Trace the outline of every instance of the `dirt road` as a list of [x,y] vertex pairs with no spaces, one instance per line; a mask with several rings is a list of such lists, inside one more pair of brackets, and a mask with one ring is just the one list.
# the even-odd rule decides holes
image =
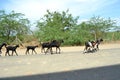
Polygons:
[[[30,55],[25,55],[25,49],[17,49],[19,56],[7,56],[5,57],[3,53],[1,58],[0,56],[0,80],[119,80],[120,78],[120,45],[117,43],[113,43],[115,44],[101,44],[100,46],[100,50],[94,53],[84,54],[83,53],[84,46],[65,47],[61,47],[61,54],[57,54],[49,55],[51,54],[44,55],[46,54],[41,53],[40,48],[38,48],[35,50],[39,53],[38,54]],[[4,54],[4,51],[3,52]]]

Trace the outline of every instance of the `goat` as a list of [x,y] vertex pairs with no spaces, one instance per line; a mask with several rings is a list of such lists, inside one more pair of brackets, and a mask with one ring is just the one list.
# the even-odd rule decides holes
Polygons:
[[58,51],[59,54],[61,50],[60,47],[61,43],[65,42],[62,40],[54,40],[50,42],[47,50],[46,49],[46,53],[50,48],[51,54],[53,54],[52,47],[56,47],[56,54],[58,49],[59,49],[59,53]]
[[34,50],[35,54],[37,54],[37,52],[35,50],[36,47],[39,47],[37,46],[28,46],[26,47],[27,49],[25,54],[27,55],[27,52],[29,55],[29,50],[32,50],[32,55]]
[[95,44],[94,41],[90,41],[90,39],[87,43],[86,41],[85,44],[84,53],[88,52],[92,52],[92,48],[93,49]]
[[45,43],[41,43],[41,52],[42,54],[44,49],[44,53],[46,53],[45,48],[49,48],[50,42],[43,42]]
[[6,43],[2,43],[0,46],[0,57],[2,53],[2,51],[1,50],[4,45],[6,47],[7,44]]
[[15,52],[18,57],[17,51],[16,53],[16,49],[20,46],[18,45],[15,46],[7,46],[6,48],[6,52],[5,56],[7,56],[7,53],[10,57],[9,51],[12,51],[12,57],[14,52]]
[[97,39],[96,42],[96,49],[99,50],[99,44],[104,41],[103,40],[101,37],[101,39]]
[[[85,42],[85,46],[84,50],[85,54],[87,52],[94,52],[98,50],[99,50],[99,44],[104,40],[102,39],[98,39],[95,41],[90,41],[90,40],[87,42]],[[85,53],[85,51],[86,51],[86,52]]]

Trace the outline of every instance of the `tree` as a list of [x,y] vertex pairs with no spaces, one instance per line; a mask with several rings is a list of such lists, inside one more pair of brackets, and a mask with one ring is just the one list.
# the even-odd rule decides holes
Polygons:
[[30,25],[30,21],[27,19],[23,18],[24,14],[20,13],[16,13],[13,11],[11,11],[11,12],[7,14],[4,10],[0,10],[0,33],[1,35],[0,36],[7,39],[9,42],[10,38],[10,37],[18,35],[18,36],[21,35],[27,34],[30,30],[29,25]]
[[[66,34],[67,35],[67,37],[69,32],[65,30],[69,29],[69,31],[72,30],[73,27],[77,25],[77,23],[78,17],[74,18],[73,18],[72,14],[67,13],[69,12],[69,10],[65,11],[60,12],[62,13],[56,11],[52,12],[51,13],[48,9],[47,11],[47,15],[46,13],[42,19],[41,17],[41,21],[40,19],[37,23],[38,30],[36,34],[38,36],[36,37],[42,38],[39,40],[46,41],[47,41],[55,39],[61,39],[65,38]],[[67,28],[67,29],[64,28],[68,27]]]
[[102,37],[103,33],[104,33],[110,30],[111,29],[115,28],[116,26],[115,27],[116,22],[115,21],[110,19],[111,18],[105,19],[104,18],[97,16],[93,16],[95,17],[90,18],[89,22],[88,20],[87,23],[90,33],[93,33],[94,35],[95,41],[96,39],[97,38]]

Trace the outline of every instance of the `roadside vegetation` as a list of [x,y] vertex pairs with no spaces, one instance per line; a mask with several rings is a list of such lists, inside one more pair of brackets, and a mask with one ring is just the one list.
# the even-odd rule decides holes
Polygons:
[[76,16],[76,17],[69,13],[69,10],[64,11],[60,12],[56,11],[52,12],[48,10],[47,10],[45,15],[37,21],[35,23],[36,30],[32,30],[30,29],[33,24],[31,24],[30,20],[26,19],[24,14],[20,13],[15,13],[17,12],[12,11],[9,13],[3,10],[0,10],[0,43],[5,42],[9,43],[7,44],[16,43],[14,42],[13,42],[16,38],[20,40],[23,43],[30,42],[35,40],[41,42],[51,41],[51,40],[55,39],[59,40],[62,39],[64,40],[64,44],[62,45],[67,45],[71,46],[78,45],[83,45],[85,41],[90,40],[95,40],[98,38],[103,38],[103,39],[105,42],[116,41],[120,40],[120,26],[118,26],[116,21],[111,19],[110,17],[108,18],[104,18],[100,16],[94,16],[89,19],[89,20],[81,22],[79,22],[80,18],[80,15]]

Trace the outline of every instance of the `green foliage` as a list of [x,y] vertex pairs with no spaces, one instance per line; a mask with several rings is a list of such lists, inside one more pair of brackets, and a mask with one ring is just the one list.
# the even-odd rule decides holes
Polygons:
[[[70,31],[71,30],[72,30],[73,27],[77,25],[76,22],[77,22],[77,18],[74,19],[71,14],[68,13],[68,9],[65,13],[64,11],[61,13],[54,11],[56,12],[51,12],[48,10],[47,9],[47,14],[44,15],[44,19],[43,17],[40,21],[37,22],[37,26],[39,29],[36,34],[38,38],[40,38],[39,40],[43,41],[47,41],[55,39],[63,39],[68,36],[69,36]],[[69,31],[66,31],[65,28],[66,26],[69,30]]]
[[[116,22],[110,19],[111,18],[105,19],[104,18],[97,16],[91,17],[89,21],[83,22],[79,24],[77,24],[77,21],[79,17],[74,18],[71,13],[70,15],[69,12],[68,14],[69,10],[65,11],[67,12],[63,11],[62,13],[58,12],[54,11],[56,12],[50,12],[48,9],[47,11],[47,15],[46,13],[42,19],[37,22],[38,31],[35,32],[35,34],[39,40],[40,41],[49,41],[55,39],[64,39],[65,42],[64,45],[82,45],[86,42],[84,41],[91,40],[96,40],[96,38],[105,38],[105,35],[108,35],[109,30],[115,28],[115,29],[117,28],[115,23]],[[117,39],[119,39],[118,37]]]
[[113,32],[109,32],[105,33],[104,38],[106,41],[107,42],[120,40],[120,32],[119,31],[115,31]]
[[36,27],[38,28],[35,32],[34,30],[34,34],[31,34],[30,25],[31,27],[30,22],[28,19],[24,18],[24,14],[20,13],[17,13],[13,11],[9,12],[11,13],[7,13],[3,10],[0,10],[0,41],[1,43],[4,42],[10,43],[14,41],[16,37],[21,41],[24,42],[28,42],[34,40],[36,40],[36,38],[41,42],[50,41],[54,39],[61,40],[59,39],[63,39],[64,41],[64,45],[82,45],[86,42],[85,41],[91,40],[95,40],[97,38],[102,38],[106,41],[110,41],[112,40],[117,41],[115,40],[120,40],[120,34],[119,29],[120,31],[120,26],[116,26],[116,22],[115,21],[110,19],[111,18],[106,19],[99,16],[94,16],[87,21],[77,24],[79,17],[77,16],[78,17],[73,17],[72,14],[69,13],[69,10],[64,11],[60,12],[56,11],[52,12],[51,13],[48,9],[47,12],[41,19],[36,22]]
[[111,18],[105,19],[104,18],[97,16],[93,16],[95,17],[90,18],[90,20],[86,22],[84,22],[80,24],[81,28],[81,29],[86,30],[90,33],[89,34],[93,35],[93,36],[96,41],[96,37],[97,38],[103,37],[104,33],[108,32],[108,31],[117,27],[115,24],[116,22],[110,19]]
[[26,34],[30,31],[29,27],[30,21],[27,19],[23,18],[24,14],[18,13],[16,13],[13,11],[7,14],[4,10],[0,10],[0,34],[1,40],[0,38],[1,42],[4,41],[9,42],[13,41],[14,36],[18,36],[18,37],[22,35],[23,37],[25,33]]

